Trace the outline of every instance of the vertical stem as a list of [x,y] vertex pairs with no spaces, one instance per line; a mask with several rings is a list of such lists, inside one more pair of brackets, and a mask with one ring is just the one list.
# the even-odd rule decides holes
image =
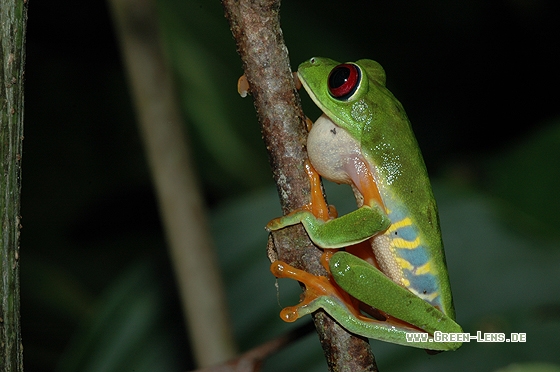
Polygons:
[[20,220],[21,162],[23,134],[23,82],[25,58],[25,38],[27,18],[27,4],[21,0],[0,0],[1,45],[0,50],[0,160],[2,164],[2,172],[0,176],[0,349],[0,371],[23,371],[23,348],[21,338],[20,314],[19,249]]
[[[222,0],[226,15],[230,24],[250,87],[258,117],[269,155],[284,214],[309,202],[310,187],[303,165],[307,155],[305,146],[306,140],[305,119],[293,79],[289,62],[287,48],[284,42],[279,22],[280,0]],[[367,340],[348,333],[323,311],[319,311],[314,314],[315,325],[331,371],[377,371],[375,361]],[[269,242],[269,254],[316,275],[324,275],[325,272],[320,263],[321,251],[311,243],[302,227],[298,225],[272,233]]]

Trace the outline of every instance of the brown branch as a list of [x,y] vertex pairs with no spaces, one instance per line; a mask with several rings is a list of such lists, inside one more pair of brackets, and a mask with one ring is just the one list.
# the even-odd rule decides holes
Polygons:
[[23,371],[23,348],[21,338],[20,313],[19,248],[20,224],[21,165],[23,133],[25,41],[27,18],[27,2],[22,0],[0,0],[0,7],[0,79],[0,159],[2,166],[0,177],[0,371]]
[[[284,43],[279,23],[280,0],[223,0],[224,9],[240,55],[245,73],[250,85],[256,110],[269,155],[284,214],[309,202],[310,186],[303,165],[307,155],[305,146],[306,138],[304,116],[293,80],[286,47]],[[356,371],[377,371],[375,361],[367,340],[348,333],[325,313],[319,310],[314,316],[315,325],[331,371],[351,370]],[[317,275],[325,274],[319,260],[321,251],[311,243],[302,227],[298,225],[273,233],[269,241],[269,256],[276,258]]]

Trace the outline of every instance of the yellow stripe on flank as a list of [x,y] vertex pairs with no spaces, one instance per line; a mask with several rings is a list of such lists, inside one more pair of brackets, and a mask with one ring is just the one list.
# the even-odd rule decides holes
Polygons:
[[412,271],[414,267],[413,266],[411,263],[404,259],[403,258],[395,257],[395,259],[397,263],[402,269],[406,269],[410,271]]
[[395,222],[389,227],[387,231],[389,232],[393,232],[399,229],[399,228],[412,225],[412,221],[408,216],[400,221]]
[[405,240],[401,238],[396,238],[392,239],[391,244],[392,247],[403,249],[413,249],[417,248],[420,244],[420,238],[419,236],[413,241],[411,241]]
[[[431,265],[431,261],[428,261],[427,263],[417,268],[414,272],[415,275],[421,275],[431,273],[432,269]],[[432,274],[434,274],[433,272]]]

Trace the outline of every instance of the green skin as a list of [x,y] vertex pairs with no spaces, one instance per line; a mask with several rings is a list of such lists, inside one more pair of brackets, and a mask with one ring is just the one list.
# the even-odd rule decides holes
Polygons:
[[[418,330],[385,322],[367,321],[357,318],[337,299],[321,297],[298,311],[300,316],[322,308],[348,330],[366,337],[404,345],[436,350],[456,350],[461,342],[435,342],[432,337],[435,331],[461,333],[462,329],[454,320],[454,312],[448,280],[436,206],[422,156],[402,105],[385,86],[385,72],[377,62],[370,60],[359,60],[354,64],[360,67],[362,77],[359,87],[348,100],[335,99],[330,95],[327,83],[329,72],[340,63],[329,59],[316,57],[299,65],[298,75],[308,93],[330,121],[342,129],[347,138],[340,146],[344,149],[315,155],[315,160],[310,149],[311,162],[321,175],[336,182],[354,184],[353,179],[338,168],[349,155],[358,152],[369,164],[375,164],[374,178],[384,202],[395,199],[407,207],[407,214],[413,221],[427,246],[438,276],[443,277],[441,291],[443,313],[391,279],[372,265],[346,252],[336,252],[330,261],[331,273],[336,283],[352,296],[396,318],[416,326],[428,333],[430,338],[428,342],[409,343],[406,339],[406,333],[418,333]],[[369,203],[346,215],[326,222],[318,219],[309,211],[300,211],[272,221],[266,228],[273,230],[299,223],[303,224],[311,239],[321,248],[340,248],[363,241],[382,233],[390,226],[391,222],[384,210],[375,203]],[[332,173],[328,168],[335,168],[339,170]]]

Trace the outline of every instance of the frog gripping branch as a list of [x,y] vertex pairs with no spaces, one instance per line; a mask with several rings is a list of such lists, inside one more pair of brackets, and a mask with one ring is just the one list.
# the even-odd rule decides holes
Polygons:
[[[463,331],[456,322],[435,201],[422,156],[402,105],[385,86],[385,71],[376,61],[367,60],[341,64],[330,59],[314,57],[298,67],[298,76],[305,89],[323,113],[310,130],[307,143],[310,162],[306,166],[312,189],[310,204],[283,217],[272,220],[267,226],[267,230],[276,230],[291,225],[302,223],[312,241],[324,250],[323,264],[329,273],[329,277],[315,276],[276,260],[270,268],[275,276],[294,279],[306,284],[305,298],[299,305],[283,309],[280,316],[286,321],[291,321],[322,308],[347,330],[362,336],[398,344],[433,350],[456,350],[462,343],[436,341],[433,334],[438,331],[459,333]],[[322,195],[318,174],[334,182],[352,185],[360,208],[341,217],[327,207]],[[412,342],[406,338],[417,332],[425,337]]]

